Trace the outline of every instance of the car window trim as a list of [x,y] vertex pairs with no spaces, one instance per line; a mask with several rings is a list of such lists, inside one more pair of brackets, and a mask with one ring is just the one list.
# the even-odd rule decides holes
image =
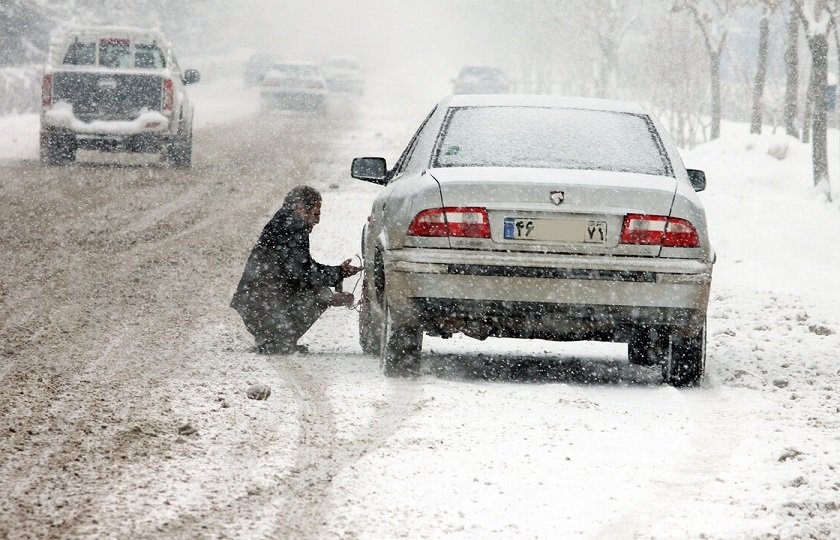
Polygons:
[[431,118],[437,110],[438,106],[436,105],[428,114],[414,134],[398,160],[397,161],[389,174],[388,182],[389,182],[400,174],[405,170],[406,165],[412,156],[415,149],[421,133]]

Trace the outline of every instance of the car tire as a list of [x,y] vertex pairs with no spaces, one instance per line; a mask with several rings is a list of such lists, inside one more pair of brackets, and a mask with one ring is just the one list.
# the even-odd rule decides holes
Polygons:
[[664,329],[655,327],[643,327],[634,330],[628,343],[628,360],[631,365],[652,366],[662,363],[666,359],[669,348],[669,335]]
[[706,327],[705,322],[700,330],[691,334],[678,333],[671,336],[670,343],[670,351],[662,367],[662,377],[664,382],[676,387],[691,387],[698,386],[701,382],[705,368],[706,342]]
[[181,169],[191,168],[192,164],[192,129],[191,126],[187,135],[181,136],[172,141],[168,142],[165,146],[166,161],[170,166]]
[[370,355],[378,355],[381,349],[381,336],[380,325],[376,324],[374,313],[367,280],[364,280],[362,287],[359,316],[359,342],[363,352]]
[[388,377],[399,377],[414,376],[419,374],[420,353],[422,347],[423,332],[418,328],[401,326],[396,323],[386,300],[383,312],[383,318],[381,326],[381,332],[380,365],[384,375]]
[[76,160],[76,144],[75,137],[71,135],[42,132],[40,135],[40,158],[43,163],[52,166],[56,166],[65,165]]

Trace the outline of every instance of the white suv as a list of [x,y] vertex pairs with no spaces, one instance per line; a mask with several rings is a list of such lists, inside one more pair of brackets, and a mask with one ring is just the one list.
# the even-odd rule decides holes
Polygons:
[[142,152],[161,152],[164,159],[176,168],[191,166],[193,108],[186,91],[186,86],[200,80],[197,70],[180,70],[170,45],[163,35],[153,30],[115,27],[90,27],[66,32],[53,38],[43,75],[40,121],[40,144],[42,161],[51,165],[58,165],[73,161],[78,147],[107,151]]

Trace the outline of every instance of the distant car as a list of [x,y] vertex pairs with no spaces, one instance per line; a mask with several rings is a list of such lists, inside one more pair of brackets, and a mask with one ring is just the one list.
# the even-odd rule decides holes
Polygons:
[[260,86],[260,92],[264,109],[276,108],[312,111],[320,113],[326,113],[327,86],[318,66],[314,64],[285,62],[273,64],[265,76]]
[[61,165],[74,161],[79,148],[113,152],[160,153],[168,165],[180,168],[191,168],[193,109],[186,86],[200,81],[199,71],[189,69],[181,71],[167,38],[155,30],[142,28],[94,26],[69,30],[53,36],[43,75],[40,118],[40,160],[49,165]]
[[485,94],[508,93],[511,91],[511,85],[505,73],[501,69],[490,66],[466,66],[462,68],[454,82],[453,91],[454,94]]
[[283,61],[280,55],[259,53],[250,56],[245,65],[243,76],[246,87],[251,87],[259,85],[262,81],[263,77],[273,64]]
[[326,59],[321,66],[329,91],[341,93],[349,93],[360,95],[364,94],[365,78],[364,70],[359,62],[356,58],[347,56],[334,56]]
[[427,117],[391,170],[381,157],[355,158],[351,170],[352,177],[385,186],[374,202],[362,237],[364,272],[360,318],[360,342],[364,352],[378,354],[385,375],[411,374],[417,369],[424,333],[447,338],[458,332],[474,338],[500,337],[568,341],[585,340],[627,342],[630,364],[662,366],[663,380],[678,387],[699,384],[705,367],[706,319],[714,259],[704,208],[696,192],[706,188],[704,172],[686,169],[673,142],[656,119],[636,104],[592,99],[509,95],[454,96],[442,100]]

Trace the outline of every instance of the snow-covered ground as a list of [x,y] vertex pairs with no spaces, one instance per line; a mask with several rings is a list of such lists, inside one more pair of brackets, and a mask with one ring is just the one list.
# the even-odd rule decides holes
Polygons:
[[[727,123],[719,140],[683,153],[687,166],[706,170],[709,188],[702,193],[717,254],[709,321],[707,376],[702,388],[679,390],[659,384],[656,372],[627,365],[625,345],[505,340],[425,339],[425,375],[416,380],[388,381],[376,375],[375,360],[358,354],[354,311],[331,310],[302,338],[314,355],[290,360],[295,370],[264,404],[240,400],[230,411],[251,406],[246,415],[285,418],[275,438],[289,437],[289,451],[252,463],[225,462],[208,450],[209,466],[190,470],[194,484],[180,483],[173,473],[156,478],[158,493],[177,496],[181,509],[201,504],[197,487],[212,484],[225,466],[237,477],[283,475],[280,486],[307,487],[293,478],[307,471],[278,472],[301,460],[289,420],[299,408],[299,440],[333,437],[347,445],[320,449],[338,464],[319,468],[316,455],[302,459],[330,480],[313,488],[329,491],[329,505],[316,497],[319,531],[302,536],[333,538],[840,538],[840,289],[836,275],[840,270],[840,205],[811,187],[809,147],[780,135],[749,136],[747,125]],[[386,101],[387,91],[373,91],[363,101],[355,128],[347,132],[317,167],[320,177],[312,180],[325,191],[324,214],[311,239],[316,258],[331,263],[358,252],[358,236],[378,187],[346,178],[352,155],[385,155],[391,164],[434,100],[428,95]],[[255,95],[233,80],[194,86],[197,129],[224,129],[226,122],[256,113]],[[0,163],[37,159],[37,115],[0,118]],[[237,361],[251,358],[244,330],[223,328]],[[838,133],[832,131],[830,140],[836,199],[840,201]],[[233,528],[246,536],[264,537],[274,529],[266,521]],[[236,446],[242,425],[214,434],[214,444]],[[317,401],[301,400],[294,390],[305,383],[326,388]],[[185,418],[206,416],[206,405],[181,396]],[[132,510],[133,501],[116,492],[102,504]],[[248,369],[252,383],[271,376],[269,364]],[[162,503],[154,511],[163,516],[176,512]],[[211,386],[223,375],[206,374]],[[333,424],[318,425],[327,416]]]

